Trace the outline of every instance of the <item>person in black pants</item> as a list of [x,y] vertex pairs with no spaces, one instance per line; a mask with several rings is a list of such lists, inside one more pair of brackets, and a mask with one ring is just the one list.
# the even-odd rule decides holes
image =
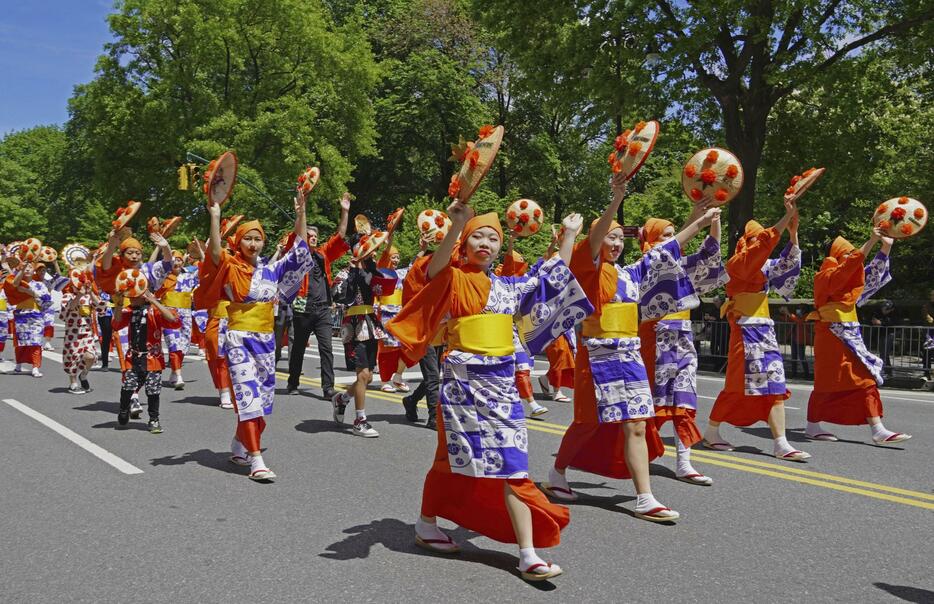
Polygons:
[[436,421],[436,415],[439,392],[440,379],[439,360],[444,348],[443,346],[429,346],[423,358],[419,361],[419,365],[423,379],[412,393],[406,396],[402,400],[407,420],[414,422],[418,420],[417,409],[417,403],[424,396],[428,409],[427,427],[437,430]]
[[302,372],[304,357],[310,335],[315,333],[320,361],[323,397],[329,400],[335,395],[332,338],[333,320],[332,316],[331,263],[345,254],[351,247],[345,239],[350,206],[350,194],[345,192],[340,202],[340,219],[337,233],[318,248],[318,229],[310,224],[307,228],[308,243],[315,261],[311,270],[305,277],[292,307],[292,324],[294,336],[289,343],[289,375],[287,386],[288,394],[297,394]]
[[109,295],[101,291],[101,297],[107,304],[107,310],[103,313],[99,313],[97,318],[101,343],[101,355],[100,357],[101,369],[106,370],[109,368],[109,359],[113,333],[112,328],[112,303]]

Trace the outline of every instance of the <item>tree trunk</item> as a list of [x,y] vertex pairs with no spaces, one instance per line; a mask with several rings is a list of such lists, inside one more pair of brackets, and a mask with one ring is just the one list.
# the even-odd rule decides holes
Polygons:
[[766,120],[771,108],[768,104],[748,99],[741,110],[736,97],[723,97],[720,102],[722,111],[727,148],[738,156],[744,172],[744,183],[740,193],[729,203],[729,253],[733,253],[738,239],[744,231],[746,223],[753,218],[755,206],[757,175],[762,156],[766,134]]

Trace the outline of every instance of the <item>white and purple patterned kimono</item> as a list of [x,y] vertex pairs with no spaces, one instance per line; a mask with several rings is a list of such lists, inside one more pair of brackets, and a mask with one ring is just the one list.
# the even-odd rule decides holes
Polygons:
[[[275,334],[271,333],[229,329],[229,324],[223,344],[236,403],[239,422],[272,414],[275,388]],[[242,303],[272,303],[277,298],[290,304],[298,292],[303,276],[309,272],[314,261],[306,241],[300,240],[282,258],[270,263],[260,260],[253,273],[249,291]],[[229,285],[225,285],[228,299],[232,298]]]
[[[785,379],[783,360],[779,347],[772,318],[762,317],[744,317],[739,318],[736,322],[740,328],[744,346],[744,360],[745,394],[751,396],[784,395],[787,390]],[[766,279],[761,292],[766,294],[773,292],[788,300],[794,292],[801,271],[801,249],[789,242],[783,249],[778,258],[767,260],[761,270]]]
[[10,335],[9,330],[9,322],[12,316],[9,308],[9,304],[5,293],[0,286],[0,349],[4,346]]
[[[883,385],[883,361],[868,350],[863,339],[859,321],[853,322],[835,322],[828,325],[829,329],[859,360],[873,377],[878,385]],[[858,308],[862,306],[885,285],[892,280],[888,255],[880,251],[864,268],[865,284],[863,291],[856,304]]]
[[[408,267],[393,269],[383,268],[378,270],[388,277],[396,279],[395,292],[401,292],[403,287],[403,283],[412,265]],[[379,320],[384,326],[401,311],[401,305],[389,304],[379,304]],[[400,343],[393,335],[386,330],[383,330],[382,342],[384,346],[391,347],[399,347]]]
[[[515,383],[515,355],[489,356],[452,349],[443,362],[440,400],[451,472],[478,478],[519,479],[528,477],[528,448],[525,416]],[[500,277],[490,273],[491,287],[483,313],[514,315],[521,314],[525,341],[530,350],[537,353],[562,333],[585,319],[594,310],[583,291],[563,261],[556,257],[546,262],[536,276]]]
[[[169,353],[180,351],[183,355],[187,353],[190,345],[192,332],[192,311],[190,307],[175,309],[181,321],[181,327],[177,329],[164,328],[164,335]],[[178,275],[174,291],[192,293],[198,284],[198,272],[183,271]]]
[[[697,357],[690,320],[667,320],[659,320],[655,327],[656,349],[654,376],[649,376],[654,380],[653,397],[655,407],[672,406],[696,410],[697,406],[696,383]],[[695,294],[702,295],[718,288],[729,280],[721,256],[719,241],[708,235],[697,252],[681,258],[680,265],[688,278],[690,287],[679,293],[689,296],[687,303],[697,307]],[[677,295],[676,286],[671,293]],[[641,313],[645,318],[646,312],[643,308]],[[667,280],[674,286],[675,280]],[[665,285],[663,280],[659,285]]]
[[[53,305],[51,294],[45,282],[41,281],[29,280],[28,287],[33,291],[35,301],[39,308],[38,310],[29,310],[14,308],[13,313],[17,346],[22,347],[42,346],[44,341],[43,334],[45,319],[45,314]],[[23,278],[21,285],[28,282]]]
[[[587,347],[597,402],[597,419],[601,423],[654,418],[654,405],[647,375],[640,351],[640,340],[637,336],[625,338],[606,338],[582,337],[583,344]],[[637,261],[627,266],[614,265],[617,271],[617,288],[611,302],[642,303],[642,320],[654,320],[671,313],[689,309],[698,305],[699,301],[681,264],[681,251],[677,240],[673,239],[651,249]],[[598,267],[602,260],[598,257],[593,261]]]

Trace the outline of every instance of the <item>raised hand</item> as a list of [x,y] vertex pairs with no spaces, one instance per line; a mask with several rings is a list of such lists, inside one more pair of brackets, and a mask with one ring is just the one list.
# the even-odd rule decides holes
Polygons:
[[709,208],[704,212],[703,217],[703,224],[707,225],[711,224],[715,219],[719,221],[722,209],[718,208]]
[[621,199],[625,196],[628,182],[623,173],[619,172],[613,174],[611,180],[611,185],[614,199]]
[[351,194],[348,192],[344,192],[340,201],[340,207],[342,211],[349,212],[351,205]]
[[447,208],[447,213],[453,223],[462,226],[469,220],[474,217],[475,213],[474,208],[455,199]]
[[154,231],[149,234],[149,236],[151,241],[158,247],[163,247],[168,246],[168,243],[161,233]]
[[297,214],[304,211],[306,206],[306,195],[304,191],[301,187],[296,187],[296,195],[293,201],[295,213]]
[[566,233],[570,234],[572,237],[577,235],[581,230],[583,226],[583,219],[581,214],[577,213],[571,213],[563,219],[562,224]]
[[219,220],[221,216],[222,212],[222,207],[218,204],[210,203],[208,206],[208,213],[211,218]]

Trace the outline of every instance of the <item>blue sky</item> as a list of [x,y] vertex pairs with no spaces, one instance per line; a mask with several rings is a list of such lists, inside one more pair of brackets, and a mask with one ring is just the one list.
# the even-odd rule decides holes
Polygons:
[[87,82],[93,78],[96,59],[103,51],[103,45],[111,39],[106,17],[113,9],[113,0],[73,0],[29,1],[3,0],[0,4],[0,135],[38,125],[62,124],[68,119],[67,102],[76,84]]

